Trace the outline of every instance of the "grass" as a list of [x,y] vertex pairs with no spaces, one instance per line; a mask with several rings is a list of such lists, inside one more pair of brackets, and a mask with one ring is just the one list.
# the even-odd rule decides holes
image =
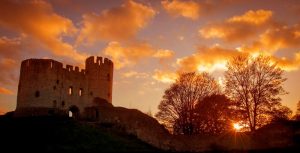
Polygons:
[[159,152],[161,151],[139,140],[133,136],[125,135],[100,126],[96,128],[91,126],[81,124],[71,119],[47,117],[37,117],[13,119],[14,118],[0,117],[0,138],[1,150],[16,151],[27,151],[50,152],[121,152]]

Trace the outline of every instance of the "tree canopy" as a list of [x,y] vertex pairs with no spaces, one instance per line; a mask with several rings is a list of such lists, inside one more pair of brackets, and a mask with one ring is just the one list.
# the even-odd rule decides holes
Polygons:
[[[283,82],[287,79],[283,77],[283,70],[276,66],[276,63],[272,63],[270,57],[259,56],[254,58],[247,56],[238,56],[229,61],[227,67],[228,69],[225,73],[226,88],[225,91],[228,96],[235,102],[235,106],[240,116],[240,120],[244,122],[249,127],[251,131],[253,131],[271,121],[274,115],[281,115],[286,114],[287,109],[282,107],[280,102],[281,100],[280,95],[288,93],[282,88]],[[280,110],[284,113],[278,114],[278,110]]]
[[163,98],[159,106],[159,112],[155,115],[159,120],[176,134],[184,134],[189,135],[197,132],[196,128],[195,117],[196,117],[195,110],[195,106],[206,97],[211,95],[220,93],[220,88],[217,82],[207,73],[200,73],[193,72],[187,73],[180,74],[179,78],[164,92]]

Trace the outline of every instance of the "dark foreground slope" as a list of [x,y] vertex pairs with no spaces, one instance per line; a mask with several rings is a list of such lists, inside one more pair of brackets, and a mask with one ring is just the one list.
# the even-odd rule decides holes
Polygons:
[[14,119],[16,118],[0,116],[0,142],[1,150],[11,151],[19,151],[26,152],[24,151],[53,152],[123,152],[157,152],[159,150],[137,139],[136,137],[119,133],[103,127],[104,128],[99,127],[95,128],[91,126],[81,124],[71,119],[61,118],[45,117],[23,118]]

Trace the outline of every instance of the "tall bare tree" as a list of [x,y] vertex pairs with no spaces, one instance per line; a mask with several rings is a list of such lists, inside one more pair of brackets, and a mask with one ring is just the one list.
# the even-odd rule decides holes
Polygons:
[[194,124],[195,116],[194,111],[195,105],[205,97],[210,95],[219,93],[220,89],[218,83],[207,73],[197,73],[193,72],[191,73],[184,73],[180,75],[176,82],[171,85],[165,92],[159,106],[159,112],[155,115],[161,122],[167,126],[167,128],[172,129],[175,134],[182,134],[189,135],[194,133],[195,129]]
[[282,70],[276,66],[276,63],[272,63],[270,57],[265,57],[261,55],[255,58],[247,56],[239,56],[234,58],[228,63],[227,67],[228,69],[225,73],[226,87],[225,92],[230,98],[236,102],[235,107],[242,117],[241,120],[245,122],[249,127],[251,131],[253,131],[265,124],[269,122],[272,117],[272,115],[281,105],[280,101],[281,101],[280,95],[286,94],[285,90],[283,89],[282,85],[286,78],[283,78],[283,70]]

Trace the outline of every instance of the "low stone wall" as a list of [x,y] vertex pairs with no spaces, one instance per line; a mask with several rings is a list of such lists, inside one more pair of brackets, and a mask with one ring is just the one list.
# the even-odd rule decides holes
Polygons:
[[[267,149],[281,147],[286,147],[290,142],[283,141],[276,144],[267,143],[268,139],[261,138],[262,136],[253,135],[242,133],[230,133],[219,136],[194,136],[172,135],[155,119],[135,109],[128,109],[120,107],[114,107],[109,104],[105,104],[99,107],[99,117],[98,124],[109,125],[120,130],[122,130],[128,134],[134,135],[141,140],[158,148],[168,151],[191,152],[198,152],[218,150],[246,150]],[[265,135],[266,138],[269,135]],[[277,138],[279,140],[281,139]]]

